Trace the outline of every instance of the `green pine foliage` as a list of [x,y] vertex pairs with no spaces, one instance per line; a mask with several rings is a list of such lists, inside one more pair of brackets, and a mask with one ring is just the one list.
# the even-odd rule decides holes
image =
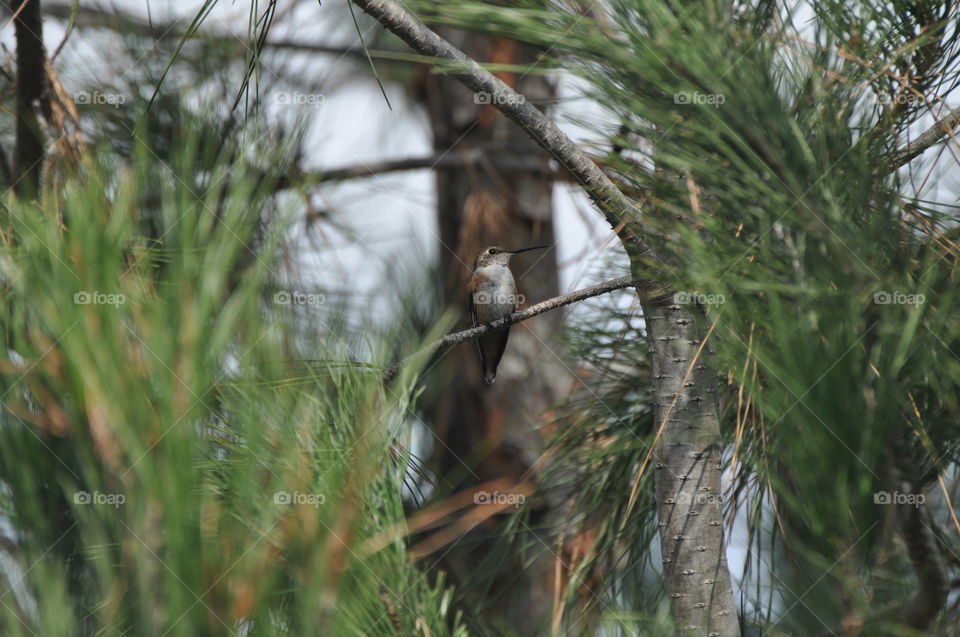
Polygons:
[[[6,340],[0,379],[0,480],[3,484],[2,513],[14,530],[0,615],[0,633],[7,635],[463,635],[442,577],[432,581],[409,561],[401,537],[405,514],[401,495],[407,462],[394,451],[414,400],[415,363],[388,387],[374,368],[349,364],[292,364],[288,356],[298,327],[286,305],[275,303],[275,271],[286,216],[262,219],[272,187],[249,162],[225,153],[211,157],[199,134],[182,136],[166,162],[141,143],[129,162],[107,161],[111,155],[93,150],[57,188],[46,191],[43,205],[10,199],[2,206],[2,331]],[[320,330],[311,350],[315,360],[351,361],[351,335]],[[144,205],[154,212],[151,225],[143,222]],[[199,157],[205,157],[207,172],[196,171]]]

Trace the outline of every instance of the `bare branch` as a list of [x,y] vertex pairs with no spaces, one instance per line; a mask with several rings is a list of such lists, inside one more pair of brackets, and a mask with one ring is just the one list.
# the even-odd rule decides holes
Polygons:
[[385,369],[382,373],[384,381],[391,381],[397,374],[404,361],[425,351],[450,347],[466,341],[474,340],[482,335],[526,320],[540,314],[596,296],[635,285],[632,277],[622,277],[616,279],[585,288],[577,291],[548,299],[520,311],[515,312],[504,318],[456,332],[451,333],[423,348],[409,357]]
[[894,168],[899,168],[918,156],[945,137],[952,136],[953,129],[960,125],[960,107],[957,107],[919,136],[916,140],[898,151],[894,158],[893,163]]
[[[370,177],[389,173],[413,170],[430,169],[461,168],[465,165],[482,164],[490,160],[490,155],[497,151],[492,149],[475,148],[465,152],[453,152],[437,153],[429,156],[368,162],[339,168],[302,174],[291,179],[282,178],[277,186],[282,188]],[[541,159],[505,153],[497,157],[495,165],[496,169],[516,172],[549,173],[553,172],[548,163]]]

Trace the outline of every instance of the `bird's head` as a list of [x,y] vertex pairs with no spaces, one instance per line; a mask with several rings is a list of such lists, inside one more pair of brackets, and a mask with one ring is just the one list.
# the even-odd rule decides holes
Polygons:
[[546,248],[550,246],[538,246],[515,250],[509,250],[496,246],[490,246],[481,250],[477,255],[474,265],[474,270],[483,267],[491,265],[496,265],[509,266],[510,259],[513,255],[532,250]]

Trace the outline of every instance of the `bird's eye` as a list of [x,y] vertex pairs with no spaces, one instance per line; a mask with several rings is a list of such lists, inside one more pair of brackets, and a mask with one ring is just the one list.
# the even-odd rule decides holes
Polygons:
[[488,250],[488,254],[493,255],[497,253],[497,250],[492,248]]

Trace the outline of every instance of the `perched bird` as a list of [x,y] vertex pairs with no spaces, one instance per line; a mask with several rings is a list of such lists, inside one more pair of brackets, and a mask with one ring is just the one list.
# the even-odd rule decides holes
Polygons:
[[[473,267],[473,274],[468,286],[470,294],[470,314],[474,326],[489,323],[513,313],[517,304],[517,288],[509,266],[510,260],[513,255],[531,250],[547,248],[549,246],[538,246],[517,250],[508,250],[495,246],[482,249],[477,255]],[[499,330],[485,334],[476,339],[485,383],[492,384],[495,379],[498,365],[503,354],[509,337],[509,326]]]

